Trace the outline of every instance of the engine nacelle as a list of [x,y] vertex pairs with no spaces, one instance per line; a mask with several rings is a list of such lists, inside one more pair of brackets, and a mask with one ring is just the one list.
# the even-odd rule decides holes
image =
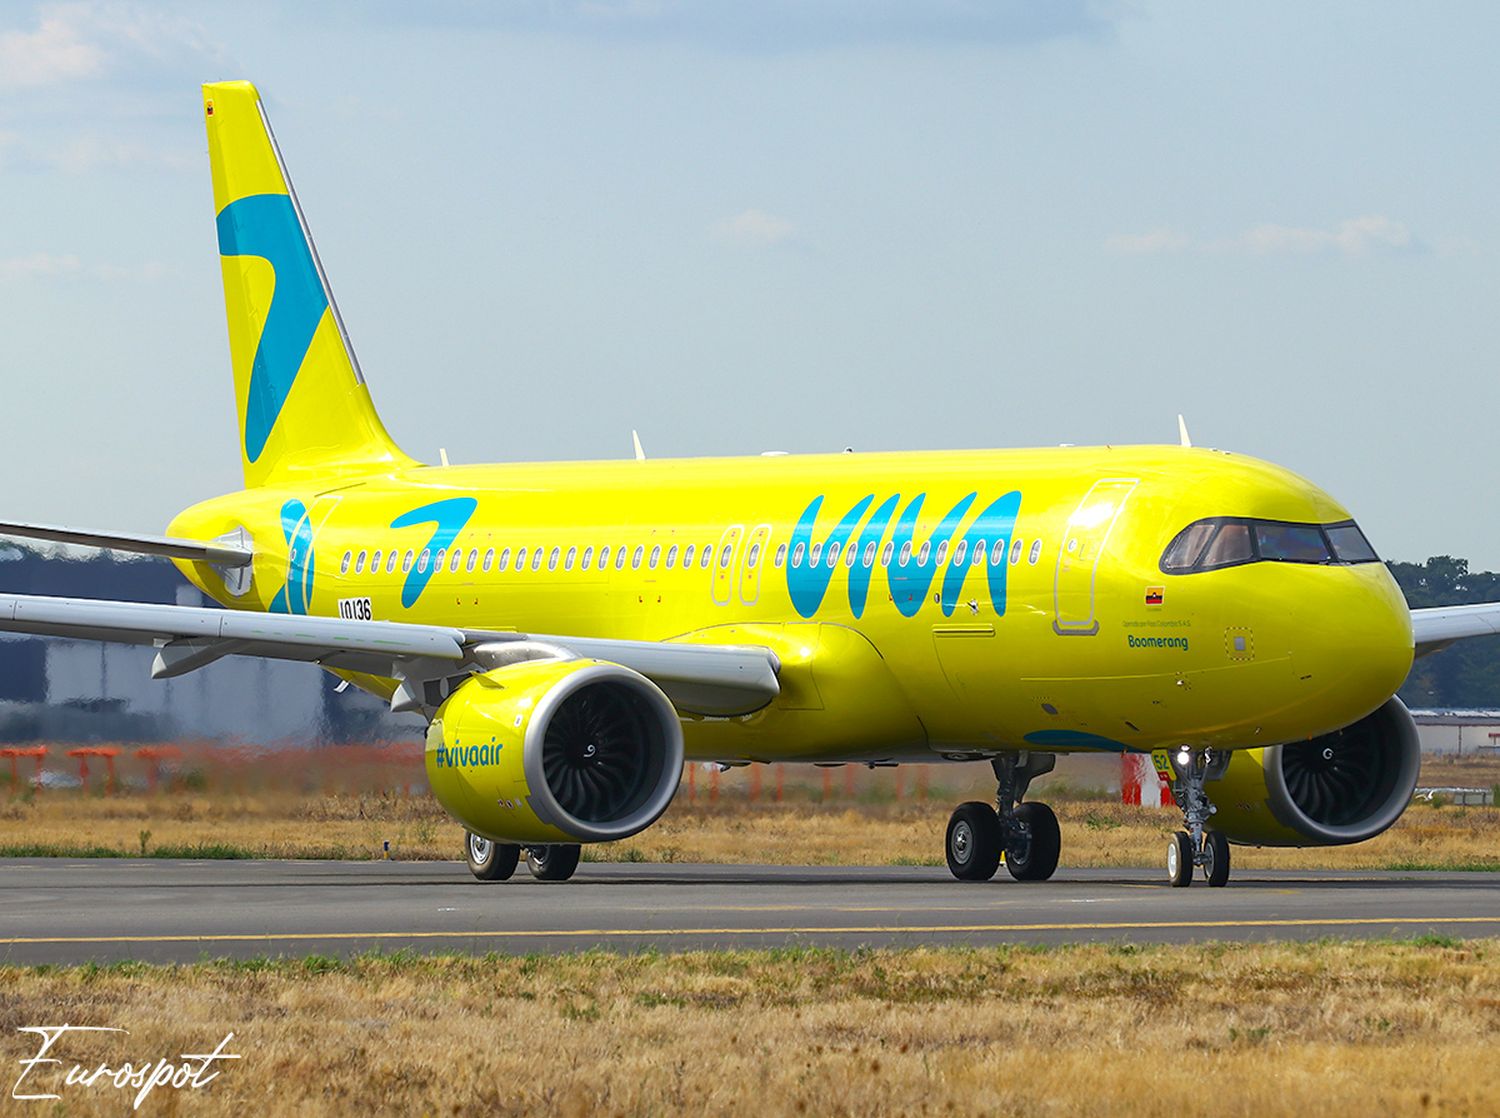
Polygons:
[[603,842],[625,838],[646,828],[663,813],[679,785],[683,763],[683,738],[678,715],[659,687],[643,676],[618,664],[591,660],[541,660],[515,664],[471,677],[441,705],[429,729],[425,756],[428,779],[436,798],[466,828],[492,840],[519,844]]
[[1206,787],[1217,809],[1211,824],[1236,843],[1269,846],[1321,846],[1354,843],[1369,839],[1388,829],[1408,806],[1417,780],[1421,751],[1416,727],[1405,705],[1394,696],[1376,711],[1348,727],[1302,742],[1234,752],[1224,776]]

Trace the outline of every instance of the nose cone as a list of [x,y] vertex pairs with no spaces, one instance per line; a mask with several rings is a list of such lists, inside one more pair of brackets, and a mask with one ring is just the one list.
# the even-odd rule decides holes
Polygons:
[[1345,726],[1374,710],[1396,693],[1410,671],[1413,659],[1413,633],[1409,608],[1393,578],[1381,563],[1368,563],[1355,566],[1323,568],[1316,573],[1336,582],[1298,610],[1300,615],[1292,662],[1311,722],[1326,717],[1325,732]]

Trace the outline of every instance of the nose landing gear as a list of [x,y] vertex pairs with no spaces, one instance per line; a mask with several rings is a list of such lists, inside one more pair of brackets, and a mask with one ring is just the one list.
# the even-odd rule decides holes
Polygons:
[[1175,775],[1174,794],[1183,811],[1186,830],[1176,832],[1169,841],[1166,860],[1168,880],[1173,887],[1186,887],[1192,884],[1195,867],[1201,868],[1208,886],[1221,887],[1227,883],[1230,872],[1230,850],[1227,838],[1220,832],[1208,829],[1209,820],[1216,811],[1204,788],[1206,781],[1222,776],[1229,762],[1229,753],[1216,753],[1209,749],[1193,750],[1183,747],[1169,755]]
[[1048,880],[1056,870],[1060,851],[1060,833],[1055,815],[1047,805],[1037,802],[1020,803],[1032,779],[1051,771],[1056,761],[1053,754],[1023,752],[1003,755],[991,761],[997,781],[996,808],[978,800],[961,804],[951,816],[947,830],[946,853],[949,869],[958,880],[981,881],[994,877],[1002,856],[1013,878],[1023,881]]

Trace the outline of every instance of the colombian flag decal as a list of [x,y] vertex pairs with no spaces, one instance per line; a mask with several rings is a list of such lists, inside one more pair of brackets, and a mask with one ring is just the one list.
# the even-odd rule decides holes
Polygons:
[[1148,606],[1159,606],[1163,604],[1164,591],[1164,587],[1158,586],[1147,587],[1145,591],[1145,604]]

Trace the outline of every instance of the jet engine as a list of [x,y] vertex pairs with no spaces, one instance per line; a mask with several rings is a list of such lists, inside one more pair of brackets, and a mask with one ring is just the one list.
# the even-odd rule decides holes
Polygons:
[[678,788],[683,764],[683,736],[676,711],[660,689],[647,678],[622,665],[592,660],[538,660],[518,663],[473,676],[454,691],[439,708],[428,732],[425,759],[430,784],[441,805],[470,831],[496,841],[521,845],[601,842],[625,838],[646,828],[662,814]]
[[1377,710],[1345,728],[1305,741],[1234,752],[1223,777],[1206,788],[1218,810],[1210,824],[1236,843],[1269,846],[1321,846],[1354,843],[1374,837],[1389,828],[1408,806],[1417,781],[1420,748],[1416,727],[1404,703],[1393,697]]

